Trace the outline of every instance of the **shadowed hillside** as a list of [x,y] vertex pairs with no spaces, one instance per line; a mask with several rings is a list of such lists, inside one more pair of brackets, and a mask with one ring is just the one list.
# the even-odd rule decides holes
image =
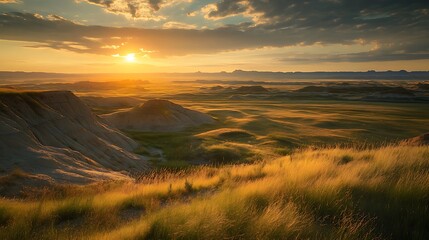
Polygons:
[[130,152],[137,146],[135,142],[118,131],[110,127],[95,115],[71,92],[61,91],[53,92],[28,92],[0,93],[0,168],[3,174],[7,174],[15,169],[20,169],[30,176],[52,182],[81,183],[104,179],[126,178],[120,171],[141,171],[147,168],[147,164],[143,158]]

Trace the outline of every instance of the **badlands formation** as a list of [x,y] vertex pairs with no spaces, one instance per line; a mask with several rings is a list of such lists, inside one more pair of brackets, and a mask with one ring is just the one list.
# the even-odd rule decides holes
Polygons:
[[166,100],[155,99],[147,101],[143,104],[128,110],[117,112],[110,114],[103,115],[101,116],[114,126],[120,129],[144,131],[152,132],[153,131],[160,132],[179,131],[189,127],[194,127],[206,124],[214,123],[215,121],[212,117],[204,113],[188,109]]
[[101,180],[128,178],[126,174],[136,171],[140,172],[148,169],[147,161],[141,156],[131,153],[138,144],[117,130],[110,127],[90,110],[79,98],[69,91],[51,91],[49,92],[4,92],[0,94],[0,176],[18,170],[23,171],[31,178],[47,182],[68,183],[86,183]]

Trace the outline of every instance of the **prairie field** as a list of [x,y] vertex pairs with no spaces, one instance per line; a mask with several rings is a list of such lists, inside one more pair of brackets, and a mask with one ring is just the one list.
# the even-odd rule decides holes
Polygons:
[[387,145],[379,148],[344,148],[340,147],[299,149],[287,156],[274,159],[265,159],[249,164],[226,165],[219,167],[203,166],[181,170],[157,170],[139,177],[133,182],[112,182],[81,186],[59,186],[55,189],[35,190],[21,200],[5,199],[0,200],[0,239],[236,239],[427,239],[429,235],[429,212],[427,204],[429,200],[429,146],[403,146]]
[[[141,101],[155,97],[169,100],[190,108],[206,113],[215,118],[215,124],[205,125],[198,127],[187,128],[178,132],[156,132],[126,131],[129,136],[141,143],[137,153],[148,154],[148,148],[156,148],[163,151],[163,157],[171,161],[154,161],[154,164],[165,167],[184,166],[201,163],[249,162],[270,156],[283,156],[298,148],[313,146],[379,146],[398,142],[402,140],[420,135],[428,131],[429,114],[427,101],[369,101],[355,100],[356,93],[350,99],[339,95],[327,97],[316,94],[297,96],[292,94],[297,89],[307,86],[312,86],[313,82],[304,82],[304,86],[262,86],[270,91],[266,93],[238,93],[225,90],[213,91],[211,85],[179,84],[164,90],[158,86],[152,90],[150,83],[146,88],[147,97],[143,97]],[[405,84],[392,81],[387,81],[386,85],[403,86]],[[224,85],[224,89],[238,89],[236,85]],[[116,111],[118,109],[104,108],[103,113]],[[334,81],[330,84],[340,85],[342,81]],[[364,83],[356,83],[356,87]],[[169,92],[173,88],[175,92]],[[159,156],[156,152],[155,157]]]
[[[426,132],[429,115],[426,92],[419,93],[423,97],[405,101],[401,98],[370,101],[361,98],[363,93],[349,95],[320,93],[302,94],[296,91],[306,86],[292,87],[267,86],[250,88],[265,91],[256,93],[242,93],[238,86],[219,86],[172,83],[175,87],[147,84],[143,88],[123,90],[126,94],[104,90],[99,92],[75,91],[76,99],[87,105],[94,122],[116,112],[143,111],[145,103],[152,99],[165,99],[180,105],[170,109],[160,105],[150,110],[152,114],[161,114],[163,120],[175,115],[174,109],[188,108],[210,117],[212,122],[175,131],[144,131],[118,127],[120,132],[137,143],[133,154],[144,156],[151,167],[145,171],[115,172],[127,176],[120,180],[97,181],[87,184],[19,185],[29,180],[29,173],[18,168],[0,176],[0,190],[8,193],[0,201],[0,239],[429,239],[429,145],[403,141]],[[37,97],[37,93],[20,93],[29,89],[18,89],[11,93]],[[31,86],[41,92],[48,89]],[[156,104],[166,102],[155,100]]]

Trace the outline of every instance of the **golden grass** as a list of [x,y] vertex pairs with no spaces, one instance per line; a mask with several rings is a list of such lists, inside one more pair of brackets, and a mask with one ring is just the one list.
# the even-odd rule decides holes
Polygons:
[[0,199],[0,239],[198,239],[411,239],[428,239],[429,209],[429,146],[386,146],[378,149],[361,149],[345,148],[307,149],[295,152],[290,156],[248,164],[217,167],[199,167],[178,172],[158,171],[144,176],[134,183],[130,182],[103,184],[86,187],[67,187],[58,194],[59,190],[47,191],[44,196],[32,199],[16,200]]

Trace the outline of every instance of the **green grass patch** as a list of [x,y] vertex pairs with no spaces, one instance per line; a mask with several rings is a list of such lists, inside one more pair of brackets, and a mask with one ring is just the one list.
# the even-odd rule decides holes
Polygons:
[[76,199],[72,199],[67,201],[62,204],[55,210],[53,214],[57,223],[74,220],[76,219],[83,218],[90,213],[93,209],[92,205],[92,201],[88,199],[89,200]]

